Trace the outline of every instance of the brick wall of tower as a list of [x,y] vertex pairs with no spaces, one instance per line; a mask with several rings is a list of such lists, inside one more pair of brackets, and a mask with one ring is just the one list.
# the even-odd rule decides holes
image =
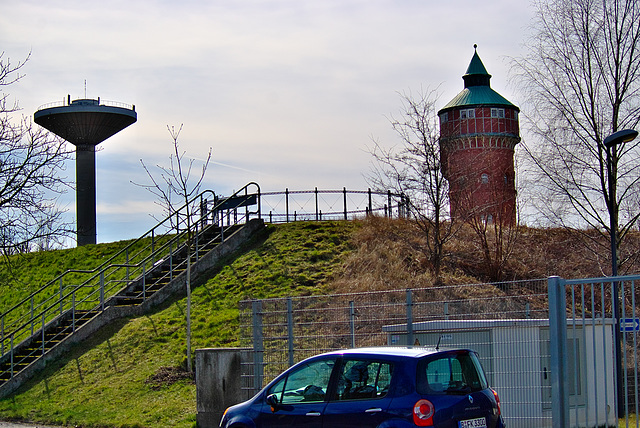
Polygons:
[[520,141],[517,109],[500,107],[501,112],[494,107],[493,116],[491,107],[474,107],[470,106],[451,110],[440,115],[441,127],[441,159],[444,174],[450,184],[450,209],[453,217],[464,218],[471,216],[479,217],[505,224],[514,224],[516,217],[516,201],[514,155],[515,145]]

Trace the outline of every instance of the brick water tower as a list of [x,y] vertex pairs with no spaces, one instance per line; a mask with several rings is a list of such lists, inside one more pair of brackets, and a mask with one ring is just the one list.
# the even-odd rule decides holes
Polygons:
[[519,109],[490,87],[490,76],[477,53],[477,45],[474,46],[475,51],[467,70],[463,77],[464,89],[438,112],[440,123],[440,142],[441,160],[444,176],[449,183],[450,210],[452,218],[463,220],[474,218],[491,223],[498,222],[505,225],[514,225],[516,220],[516,199],[514,157],[514,149],[520,140],[518,119]]
[[137,114],[134,107],[119,103],[105,102],[101,103],[99,99],[79,99],[72,101],[69,95],[66,102],[56,103],[40,107],[34,115],[34,121],[41,126],[61,137],[76,146],[76,198],[77,220],[77,240],[78,246],[96,243],[96,188],[95,165],[95,146],[137,121]]

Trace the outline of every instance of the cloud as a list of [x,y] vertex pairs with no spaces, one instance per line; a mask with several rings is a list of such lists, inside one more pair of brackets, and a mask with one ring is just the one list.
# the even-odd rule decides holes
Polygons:
[[[234,1],[208,0],[164,1],[160,0],[50,1],[23,0],[3,3],[0,19],[0,44],[10,57],[22,59],[31,50],[33,56],[25,68],[26,77],[10,90],[29,116],[41,105],[70,96],[77,99],[85,96],[135,104],[139,122],[104,142],[97,156],[99,208],[112,218],[125,212],[138,212],[149,206],[150,196],[136,192],[137,202],[116,199],[117,194],[130,187],[131,175],[139,174],[138,160],[167,159],[172,147],[166,126],[185,124],[180,143],[190,156],[202,157],[211,146],[214,155],[207,183],[224,193],[249,181],[260,181],[264,190],[292,187],[367,187],[361,175],[368,170],[370,157],[365,149],[373,136],[383,141],[397,141],[385,116],[399,109],[399,91],[441,85],[443,105],[462,89],[462,76],[472,56],[474,44],[492,76],[492,86],[509,100],[515,100],[506,85],[508,68],[502,60],[504,55],[517,56],[530,14],[527,3],[499,0],[486,3],[464,0],[453,3],[418,0],[242,0]],[[98,225],[100,241],[107,224]]]

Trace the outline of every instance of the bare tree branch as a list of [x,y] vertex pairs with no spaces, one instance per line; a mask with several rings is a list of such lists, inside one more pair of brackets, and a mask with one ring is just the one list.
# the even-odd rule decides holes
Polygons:
[[191,159],[185,164],[186,152],[180,150],[178,140],[183,127],[182,123],[177,131],[174,126],[166,126],[173,141],[173,152],[170,156],[170,167],[165,167],[157,164],[160,178],[156,179],[142,159],[140,161],[152,184],[146,185],[136,184],[145,188],[159,199],[157,202],[171,219],[172,227],[179,229],[181,220],[172,216],[183,206],[186,211],[184,221],[187,233],[186,248],[186,293],[187,297],[186,320],[186,332],[187,340],[186,355],[188,372],[192,372],[191,339],[191,259],[194,236],[193,223],[191,217],[196,211],[196,207],[192,205],[194,197],[198,195],[211,158],[212,149],[210,148],[205,162],[203,163],[199,177],[192,183],[191,175],[195,160]]
[[[513,60],[515,77],[524,91],[526,103],[523,107],[529,130],[536,138],[534,144],[522,144],[526,158],[532,165],[531,173],[537,174],[533,179],[540,194],[540,211],[552,224],[574,229],[593,229],[608,237],[611,233],[609,219],[613,217],[616,230],[619,224],[619,245],[629,230],[636,225],[639,217],[638,209],[630,210],[633,200],[640,189],[640,139],[612,148],[611,159],[613,186],[609,189],[607,171],[607,153],[602,141],[609,135],[621,129],[637,128],[640,122],[640,3],[621,0],[603,1],[581,0],[535,0],[537,14],[526,56]],[[619,218],[621,206],[627,215]],[[602,245],[599,250],[604,254],[607,249]]]
[[51,248],[60,245],[62,239],[72,233],[70,225],[65,223],[57,202],[58,196],[66,191],[69,185],[59,174],[65,167],[65,163],[70,157],[71,152],[67,150],[64,140],[34,125],[28,117],[14,118],[20,110],[17,101],[8,103],[9,94],[3,91],[9,86],[18,82],[23,76],[20,71],[30,57],[14,65],[0,53],[0,223],[2,227],[0,234],[0,248],[5,255],[20,252]]
[[390,190],[407,196],[410,204],[410,213],[415,219],[426,239],[425,255],[429,261],[437,283],[441,281],[441,269],[444,256],[444,246],[451,238],[459,225],[448,216],[449,203],[448,184],[442,173],[440,158],[439,131],[439,121],[435,107],[439,96],[436,89],[421,92],[416,96],[405,93],[400,94],[402,102],[402,109],[399,117],[390,116],[389,121],[402,143],[399,147],[385,148],[380,142],[373,140],[374,145],[368,150],[374,161],[371,172],[366,176],[369,183],[378,191]]

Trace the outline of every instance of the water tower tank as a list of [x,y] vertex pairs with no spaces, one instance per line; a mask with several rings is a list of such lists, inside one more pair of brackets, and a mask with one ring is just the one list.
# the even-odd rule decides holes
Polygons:
[[96,243],[96,189],[95,166],[95,146],[137,121],[136,107],[118,103],[101,103],[99,99],[80,99],[72,101],[69,96],[66,102],[50,104],[41,107],[34,115],[34,121],[48,130],[63,138],[76,146],[76,180],[77,238],[79,246]]

